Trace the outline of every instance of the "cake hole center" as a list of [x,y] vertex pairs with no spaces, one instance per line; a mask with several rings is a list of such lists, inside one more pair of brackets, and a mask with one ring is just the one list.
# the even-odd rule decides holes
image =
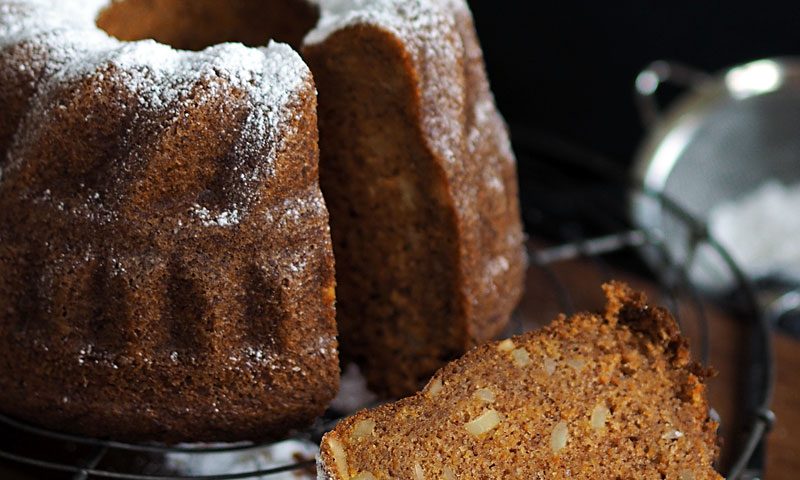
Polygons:
[[240,42],[249,46],[265,46],[270,39],[290,44],[295,48],[299,47],[305,34],[315,26],[319,16],[317,7],[305,0],[124,0],[114,2],[101,12],[97,20],[98,27],[120,40],[131,41],[150,39],[184,50],[200,50],[213,45],[228,42]]

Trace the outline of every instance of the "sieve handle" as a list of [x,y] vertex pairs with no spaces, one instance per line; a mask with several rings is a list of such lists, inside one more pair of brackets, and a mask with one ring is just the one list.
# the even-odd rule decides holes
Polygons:
[[635,98],[641,120],[646,127],[650,128],[661,118],[661,110],[657,97],[657,91],[662,84],[672,84],[676,86],[691,89],[708,79],[709,75],[703,72],[676,62],[659,60],[650,64],[637,75],[635,82]]
[[766,317],[771,325],[784,333],[792,335],[796,338],[800,335],[800,287],[796,284],[787,284],[784,281],[782,286],[779,282],[776,286],[767,285],[765,286],[759,285],[758,291],[759,299],[763,306]]

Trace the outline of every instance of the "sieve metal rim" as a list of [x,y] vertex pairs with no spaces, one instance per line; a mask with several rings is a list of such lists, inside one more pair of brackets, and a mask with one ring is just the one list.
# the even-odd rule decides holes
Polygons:
[[[662,60],[654,61],[638,74],[634,86],[634,97],[642,122],[646,129],[645,139],[634,154],[633,175],[646,188],[655,192],[663,192],[670,176],[683,151],[694,139],[695,135],[712,113],[727,104],[741,102],[747,99],[789,89],[800,91],[800,57],[787,57],[761,59],[734,66],[715,74],[710,74],[678,62]],[[659,204],[644,196],[639,195],[632,198],[631,207],[632,218],[642,227],[658,229],[662,217]],[[665,85],[673,85],[687,90],[662,111],[658,99],[659,89]]]

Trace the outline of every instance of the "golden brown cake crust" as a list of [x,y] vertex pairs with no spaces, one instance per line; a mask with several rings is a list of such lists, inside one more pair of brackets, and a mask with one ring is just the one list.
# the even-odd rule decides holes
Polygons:
[[95,436],[166,441],[241,440],[283,436],[319,416],[335,394],[339,375],[334,310],[334,273],[327,212],[318,184],[318,143],[315,88],[309,69],[288,46],[274,44],[259,50],[226,44],[201,52],[179,52],[153,42],[118,43],[91,25],[65,28],[35,8],[42,2],[1,2],[0,26],[0,84],[6,77],[27,88],[0,94],[17,125],[2,124],[0,204],[0,410],[55,429]]
[[646,305],[644,296],[617,282],[604,286],[609,301],[604,315],[583,313],[569,318],[562,316],[542,330],[478,347],[437,373],[422,392],[395,403],[364,411],[342,421],[322,442],[319,469],[321,479],[373,478],[377,479],[598,478],[721,479],[712,466],[717,453],[715,423],[709,419],[704,382],[706,371],[690,360],[685,341],[668,311]]
[[[312,70],[320,92],[321,184],[331,211],[333,241],[337,262],[337,312],[344,357],[359,362],[373,389],[399,397],[414,391],[442,364],[501,331],[521,295],[526,262],[517,193],[516,167],[504,124],[496,109],[484,70],[482,54],[467,5],[462,0],[382,0],[373,2],[323,2],[319,26],[306,37],[303,53]],[[327,5],[352,4],[353,9],[325,10]]]

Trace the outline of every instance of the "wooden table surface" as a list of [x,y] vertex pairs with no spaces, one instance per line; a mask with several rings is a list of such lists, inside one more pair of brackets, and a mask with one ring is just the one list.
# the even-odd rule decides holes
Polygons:
[[777,421],[773,430],[770,435],[768,445],[768,479],[796,479],[800,477],[800,342],[780,336],[775,336],[775,345],[777,364],[777,380],[773,410],[776,414]]

